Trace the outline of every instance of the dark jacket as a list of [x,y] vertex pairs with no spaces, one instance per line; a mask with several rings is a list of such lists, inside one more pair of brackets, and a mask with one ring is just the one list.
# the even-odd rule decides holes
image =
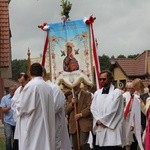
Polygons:
[[[81,130],[83,132],[88,132],[92,130],[93,122],[92,113],[91,115],[90,106],[92,101],[92,97],[91,93],[81,90],[81,92],[78,100],[77,101],[76,105],[77,107],[77,113],[82,113],[82,119],[81,117],[78,121],[79,126],[79,130]],[[74,110],[74,105],[72,105],[72,97],[74,96],[70,95],[67,100],[66,111],[66,113],[69,117],[69,133],[74,134],[76,131],[76,126]]]

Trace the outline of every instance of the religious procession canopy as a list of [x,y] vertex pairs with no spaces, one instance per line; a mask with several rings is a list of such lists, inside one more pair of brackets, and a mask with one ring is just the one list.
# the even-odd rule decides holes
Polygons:
[[[96,57],[97,56],[93,54],[93,43],[95,46],[94,36],[90,27],[90,25],[94,22],[95,18],[91,17],[91,19],[85,19],[69,21],[67,20],[57,23],[48,23],[50,24],[44,23],[41,28],[46,31],[47,31],[47,37],[45,43],[43,54],[42,64],[44,67],[45,61],[45,55],[47,50],[49,50],[50,60],[50,73],[51,81],[57,84],[61,84],[62,83],[68,86],[69,87],[73,87],[77,85],[78,83],[83,82],[87,84],[92,86],[94,83],[93,61]],[[96,51],[95,47],[94,48]],[[94,55],[95,57],[92,56]]]

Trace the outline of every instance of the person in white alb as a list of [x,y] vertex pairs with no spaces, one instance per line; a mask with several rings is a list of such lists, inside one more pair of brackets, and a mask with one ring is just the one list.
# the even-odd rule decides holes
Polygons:
[[43,79],[42,74],[43,76],[43,68],[39,63],[35,63],[31,65],[30,70],[30,74],[32,79],[28,82],[22,91],[19,97],[20,100],[17,101],[21,102],[17,105],[16,104],[16,109],[17,117],[19,117],[19,122],[17,122],[19,129],[19,133],[18,137],[19,141],[19,150],[55,150],[55,114],[53,96],[52,90],[46,83]]
[[126,137],[125,142],[125,146],[126,150],[128,150],[133,149],[131,144],[134,142],[134,137],[133,139],[134,133],[138,142],[140,149],[143,150],[143,147],[141,137],[141,113],[140,102],[138,96],[134,94],[135,90],[134,86],[132,82],[127,82],[126,86],[127,90],[123,95],[123,96],[125,99],[126,104],[124,110],[124,117],[125,133]]
[[51,89],[52,87],[53,94],[53,98],[55,106],[55,126],[56,130],[55,137],[56,138],[55,143],[55,150],[71,150],[71,145],[68,132],[67,126],[65,118],[65,104],[66,102],[65,97],[63,93],[57,85],[53,83],[49,80],[47,80],[46,74],[46,70],[47,69],[43,68],[44,73],[43,77],[46,82],[50,87]]
[[[19,100],[19,97],[23,89],[28,82],[29,80],[29,76],[26,74],[22,72],[22,74],[21,72],[18,76],[18,80],[21,85],[18,87],[13,96],[11,100],[12,101],[11,105],[11,109],[15,111],[14,112],[13,117],[15,122],[16,122],[16,126],[14,134],[14,137],[18,144],[18,137],[17,136],[19,133],[18,129],[19,129],[18,125],[18,121],[17,120],[20,118],[17,118],[16,110],[16,106],[21,102],[17,101]],[[19,150],[19,145],[18,148]],[[15,150],[17,150],[16,148]]]
[[122,141],[123,135],[123,111],[124,107],[123,103],[123,97],[120,90],[114,87],[112,83],[113,79],[112,73],[109,71],[105,70],[100,73],[99,79],[101,83],[102,87],[102,88],[97,90],[94,94],[94,97],[91,106],[91,113],[92,111],[94,121],[93,122],[93,131],[96,136],[95,150],[122,150],[123,144],[123,139]]

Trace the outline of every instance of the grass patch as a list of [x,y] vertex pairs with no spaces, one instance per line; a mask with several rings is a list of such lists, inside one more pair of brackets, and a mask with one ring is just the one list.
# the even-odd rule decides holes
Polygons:
[[0,150],[5,150],[5,138],[4,137],[0,137]]

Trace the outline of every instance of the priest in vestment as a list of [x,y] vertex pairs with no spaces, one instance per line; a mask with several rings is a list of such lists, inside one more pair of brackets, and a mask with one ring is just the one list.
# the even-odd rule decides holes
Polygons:
[[11,109],[15,111],[14,112],[13,116],[14,120],[16,123],[15,131],[14,134],[14,138],[17,143],[17,148],[14,149],[17,150],[19,149],[18,141],[18,137],[17,136],[19,133],[18,129],[19,129],[18,125],[18,121],[16,121],[20,118],[17,117],[16,111],[17,105],[21,102],[17,101],[20,100],[19,97],[23,89],[28,82],[29,80],[29,76],[26,74],[22,72],[22,73],[19,74],[18,79],[19,83],[21,84],[16,90],[13,97],[12,97],[11,101],[12,101],[11,105]]
[[[134,97],[132,96],[134,92],[131,86],[132,84],[131,82],[127,82],[126,85],[126,90],[123,94],[123,97],[125,101],[124,112],[124,119],[125,135],[125,150],[130,150],[130,145],[131,147],[132,142],[134,142],[133,135],[133,129],[130,130],[130,126],[129,128],[130,124],[129,122],[131,115],[130,116],[131,112],[131,111]],[[128,113],[127,111],[128,108]]]
[[44,72],[44,76],[43,77],[46,82],[50,87],[51,88],[52,88],[53,93],[53,97],[55,108],[55,130],[56,128],[55,135],[55,150],[71,150],[71,143],[69,137],[69,135],[66,122],[65,119],[65,108],[66,102],[65,97],[63,93],[57,85],[53,83],[49,80],[47,80],[46,73],[45,67],[44,69],[43,67]]
[[91,106],[91,111],[93,115],[94,120],[93,123],[93,131],[96,136],[96,141],[95,145],[96,145],[95,149],[98,150],[122,150],[123,144],[123,116],[124,104],[122,95],[120,90],[114,87],[112,83],[113,77],[111,73],[111,72],[106,70],[101,72],[99,77],[100,83],[101,81],[102,88],[97,90],[94,94],[94,97]]
[[53,97],[52,89],[45,82],[42,77],[43,71],[43,67],[38,63],[33,63],[30,68],[30,72],[32,79],[26,85],[22,91],[19,97],[20,105],[19,103],[16,107],[17,115],[19,118],[19,123],[18,121],[19,127],[19,133],[18,138],[19,136],[19,150],[55,150],[55,115]]
[[[144,150],[142,143],[141,134],[141,106],[139,98],[137,95],[134,95],[135,90],[134,86],[132,82],[128,82],[126,86],[127,90],[123,95],[126,101],[126,105],[124,111],[124,117],[125,133],[126,137],[125,142],[126,150],[134,149],[133,148],[131,144],[134,142],[135,142],[133,136],[135,133],[135,139],[136,137],[139,146],[141,150]],[[135,147],[134,148],[135,150]]]

